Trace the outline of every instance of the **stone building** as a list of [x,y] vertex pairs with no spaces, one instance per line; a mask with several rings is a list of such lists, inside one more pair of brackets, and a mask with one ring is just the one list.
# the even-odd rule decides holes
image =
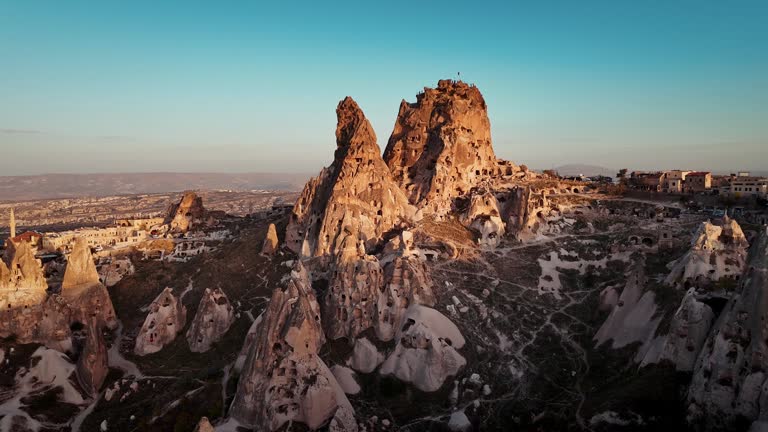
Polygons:
[[684,191],[688,193],[695,193],[709,191],[712,187],[712,176],[711,172],[692,172],[687,175],[683,184]]
[[688,175],[692,171],[680,170],[672,170],[664,173],[665,175],[665,179],[663,185],[663,191],[669,193],[682,193],[684,188],[684,184]]
[[661,172],[650,172],[632,171],[629,182],[632,187],[636,189],[657,192],[661,192],[666,178],[665,173]]
[[768,197],[768,178],[762,177],[752,177],[736,176],[731,179],[729,187],[721,190],[721,194],[727,194],[738,198],[745,197],[757,197],[764,198]]

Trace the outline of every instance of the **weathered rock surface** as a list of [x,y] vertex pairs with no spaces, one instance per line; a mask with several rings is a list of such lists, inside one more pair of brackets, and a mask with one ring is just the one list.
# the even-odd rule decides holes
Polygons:
[[96,319],[100,326],[114,327],[117,323],[113,306],[107,290],[98,280],[98,275],[94,280],[95,267],[89,249],[83,242],[79,241],[70,255],[70,263],[65,272],[61,294],[48,294],[46,281],[40,261],[35,259],[33,249],[24,241],[12,246],[8,256],[10,260],[10,268],[0,261],[0,304],[0,337],[15,336],[20,343],[36,342],[61,351],[68,351],[71,347],[71,337],[70,325],[76,322],[84,324]]
[[81,387],[88,395],[93,396],[97,395],[105,380],[109,370],[107,348],[101,330],[101,325],[97,319],[92,319],[87,326],[87,335],[84,347],[78,359],[76,369],[76,373],[78,381]]
[[382,290],[384,282],[382,269],[377,258],[366,254],[362,240],[358,240],[357,235],[350,233],[345,236],[341,243],[339,252],[333,265],[334,269],[327,293],[322,301],[325,332],[327,337],[331,339],[347,338],[352,342],[360,333],[373,326],[377,316],[376,311],[377,301]]
[[320,309],[311,286],[308,273],[298,261],[291,273],[291,278],[284,289],[274,289],[268,308],[259,322],[254,341],[250,346],[230,413],[233,418],[245,425],[271,431],[281,428],[287,422],[302,423],[311,429],[317,429],[327,424],[331,430],[346,431],[357,431],[357,424],[354,417],[354,410],[331,372],[317,354],[325,341],[320,316]]
[[383,341],[390,341],[403,323],[403,317],[407,309],[412,305],[435,306],[436,298],[433,289],[433,282],[428,267],[415,253],[411,231],[403,231],[399,236],[391,240],[386,247],[393,251],[385,255],[384,274],[384,289],[378,300],[376,311],[378,317],[375,329],[377,337]]
[[170,231],[176,233],[184,233],[201,227],[209,223],[208,213],[203,205],[202,198],[192,191],[185,192],[180,202],[171,206],[168,211],[166,217],[165,222],[169,227]]
[[610,340],[612,348],[620,348],[635,342],[640,342],[645,346],[654,334],[662,318],[656,316],[657,305],[655,301],[655,293],[647,289],[647,278],[644,268],[644,259],[639,259],[628,276],[626,284],[616,304],[607,318],[595,335],[596,347]]
[[372,373],[385,359],[384,355],[378,351],[378,349],[365,337],[356,339],[352,355],[347,363],[354,370],[364,373]]
[[351,98],[347,97],[337,107],[336,151],[333,163],[306,184],[293,209],[286,234],[286,245],[295,252],[305,257],[336,256],[347,233],[356,233],[368,252],[380,242],[386,232],[411,222],[416,215],[416,209],[410,205],[406,196],[394,180],[390,171],[382,159],[373,129],[360,108]]
[[490,248],[495,248],[499,243],[502,237],[505,233],[505,224],[501,218],[500,210],[498,201],[494,194],[485,189],[472,190],[469,207],[462,217],[463,224],[479,233],[478,243],[481,247]]
[[62,283],[61,294],[71,309],[72,314],[70,319],[85,324],[96,318],[100,325],[114,328],[117,324],[114,308],[107,289],[100,281],[90,249],[84,238],[78,238],[68,258],[67,265]]
[[40,304],[46,300],[48,287],[44,275],[41,262],[35,258],[33,249],[27,242],[23,241],[17,244],[9,241],[9,248],[6,254],[9,259],[7,263],[0,260],[0,311],[18,308],[28,308]]
[[449,376],[453,376],[466,364],[466,360],[456,350],[464,346],[465,340],[456,326],[447,318],[436,310],[420,305],[411,305],[406,312],[403,326],[399,328],[396,337],[397,345],[394,352],[386,359],[379,370],[381,375],[393,375],[405,382],[411,383],[420,390],[430,392],[438,390]]
[[697,299],[695,290],[691,287],[686,294],[671,321],[667,334],[657,336],[651,344],[641,361],[641,367],[646,365],[663,361],[668,361],[675,365],[676,369],[680,371],[691,371],[709,333],[710,328],[714,319],[714,314],[711,308],[703,302]]
[[474,186],[507,168],[514,169],[510,164],[499,164],[492,148],[491,135],[486,103],[477,87],[458,81],[440,80],[436,89],[425,88],[413,104],[402,100],[393,132],[384,153],[384,159],[398,183],[406,192],[411,202],[421,208],[440,215],[450,212],[453,199],[466,193]]
[[270,223],[267,233],[266,237],[263,243],[261,253],[264,255],[273,255],[277,250],[279,242],[275,225],[272,223]]
[[734,278],[741,275],[745,265],[745,260],[747,255],[748,243],[745,236],[737,222],[727,217],[718,225],[708,222],[702,222],[692,240],[689,252],[678,261],[665,282],[670,285],[680,282],[695,286],[712,281],[716,282],[722,278]]
[[715,325],[697,360],[688,394],[689,409],[688,418],[693,425],[702,429],[726,429],[734,427],[736,421],[740,418],[753,421],[767,419],[768,385],[765,374],[768,370],[768,288],[768,231],[764,226],[748,257],[748,265],[741,282],[741,291],[731,299]]
[[72,251],[67,258],[67,264],[62,284],[62,294],[69,296],[76,295],[94,286],[101,284],[93,259],[89,246],[84,238],[78,237],[75,241]]
[[186,322],[186,307],[174,296],[172,288],[165,288],[151,304],[149,308],[149,312],[137,337],[134,352],[138,355],[146,355],[160,351],[163,347],[173,341],[182,330]]
[[205,352],[209,350],[212,344],[218,341],[229,329],[234,320],[234,310],[225,293],[219,288],[212,289],[206,289],[201,299],[195,316],[189,329],[186,334],[187,341],[192,352]]

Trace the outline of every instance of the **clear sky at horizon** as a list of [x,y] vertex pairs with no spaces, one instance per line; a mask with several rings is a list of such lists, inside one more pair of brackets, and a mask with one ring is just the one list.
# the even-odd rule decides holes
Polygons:
[[336,103],[348,94],[356,99],[374,126],[382,151],[391,132],[401,98],[412,101],[423,86],[435,86],[438,79],[460,77],[479,86],[488,104],[495,150],[498,156],[541,169],[572,163],[644,169],[768,170],[768,0],[692,1],[396,2],[214,2],[182,1],[146,2],[18,1],[0,0],[0,176],[61,172],[207,171],[212,172],[313,172],[328,164],[333,157]]

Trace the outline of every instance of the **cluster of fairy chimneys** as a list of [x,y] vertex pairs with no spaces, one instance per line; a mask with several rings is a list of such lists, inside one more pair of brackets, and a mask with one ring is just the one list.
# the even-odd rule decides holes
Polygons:
[[[187,322],[187,309],[180,298],[174,295],[172,288],[165,288],[149,306],[149,311],[135,342],[134,352],[138,355],[144,355],[156,353],[175,340],[176,336],[181,333]],[[194,318],[185,336],[191,352],[206,352],[226,334],[235,319],[234,309],[225,293],[219,288],[205,289]]]

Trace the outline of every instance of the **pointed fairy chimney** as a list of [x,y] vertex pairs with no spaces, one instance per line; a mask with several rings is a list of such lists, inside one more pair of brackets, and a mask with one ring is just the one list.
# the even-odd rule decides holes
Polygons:
[[12,207],[10,210],[10,221],[9,225],[10,229],[10,238],[12,238],[16,237],[16,224],[14,210]]

